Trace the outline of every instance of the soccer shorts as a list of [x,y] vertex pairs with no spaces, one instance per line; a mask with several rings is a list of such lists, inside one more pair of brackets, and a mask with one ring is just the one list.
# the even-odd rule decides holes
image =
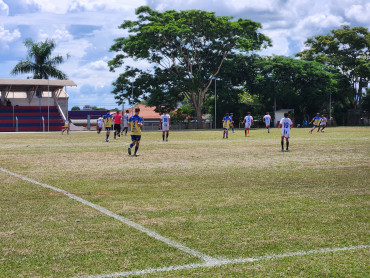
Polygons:
[[162,124],[162,131],[169,131],[169,125],[167,124]]
[[228,131],[230,129],[228,128],[224,128],[224,131]]
[[290,138],[290,129],[288,128],[289,129],[282,128],[281,131],[281,136],[286,138]]
[[120,131],[121,127],[120,128],[120,124],[114,124],[114,130],[116,130]]
[[134,141],[140,141],[141,139],[141,135],[131,135],[131,140]]
[[106,131],[110,131],[111,129],[111,127],[105,127]]
[[124,121],[123,127],[126,128],[128,128],[128,122],[126,121]]
[[270,126],[270,122],[265,121],[267,122],[265,122],[266,127],[269,127]]
[[245,128],[248,129],[252,126],[250,124],[246,125],[248,124],[245,124]]

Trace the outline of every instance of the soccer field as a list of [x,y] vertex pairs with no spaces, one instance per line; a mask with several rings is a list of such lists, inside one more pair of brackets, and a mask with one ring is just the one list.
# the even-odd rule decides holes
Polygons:
[[239,130],[222,140],[222,130],[170,132],[169,142],[162,142],[161,132],[143,132],[138,157],[129,157],[126,151],[131,137],[123,136],[105,143],[105,132],[99,135],[95,132],[73,132],[69,135],[57,133],[0,133],[0,253],[0,277],[139,277],[369,277],[370,234],[369,187],[370,173],[370,128],[327,128],[325,133],[308,134],[308,129],[295,129],[291,131],[290,152],[280,152],[280,129],[272,129],[269,135],[265,129],[251,130],[250,136],[244,138],[244,130]]

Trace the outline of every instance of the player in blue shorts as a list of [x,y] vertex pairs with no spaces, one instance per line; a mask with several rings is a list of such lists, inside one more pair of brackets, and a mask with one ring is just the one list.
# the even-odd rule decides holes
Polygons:
[[109,138],[111,127],[112,129],[113,116],[111,115],[109,110],[108,110],[106,115],[103,116],[103,119],[106,131],[106,142],[109,142]]
[[131,116],[129,120],[129,124],[131,128],[131,138],[132,142],[129,147],[128,149],[128,153],[130,156],[132,152],[131,151],[132,147],[135,146],[134,154],[132,155],[137,156],[137,153],[139,146],[141,138],[141,131],[142,123],[142,119],[139,115],[140,111],[140,108],[135,108],[135,115]]
[[317,113],[315,117],[311,120],[309,124],[313,123],[313,128],[308,132],[312,134],[313,130],[320,125],[321,121],[320,113]]
[[228,139],[228,133],[230,126],[231,122],[231,118],[229,117],[229,113],[226,113],[224,118],[222,120],[224,132],[223,133],[223,140],[225,137],[226,134],[226,139]]

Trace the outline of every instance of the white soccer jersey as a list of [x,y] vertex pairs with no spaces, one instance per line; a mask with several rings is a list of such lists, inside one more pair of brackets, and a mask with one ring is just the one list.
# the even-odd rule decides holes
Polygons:
[[252,116],[245,116],[244,121],[245,119],[245,128],[249,128],[252,124],[253,118]]
[[168,131],[169,129],[169,127],[170,115],[166,114],[162,114],[164,115],[160,115],[162,116],[160,117],[162,122],[162,130],[164,131]]
[[266,126],[269,126],[271,121],[271,116],[269,115],[265,115],[264,118]]
[[294,124],[293,123],[290,118],[283,118],[280,120],[280,124],[282,128],[281,131],[281,136],[286,138],[290,138],[290,126]]
[[101,129],[103,125],[103,119],[104,118],[100,117],[98,119],[98,125]]
[[128,127],[129,115],[129,113],[125,113],[123,119],[123,121],[124,127]]
[[326,117],[322,117],[321,119],[320,126],[322,126],[326,125],[327,121],[327,118]]

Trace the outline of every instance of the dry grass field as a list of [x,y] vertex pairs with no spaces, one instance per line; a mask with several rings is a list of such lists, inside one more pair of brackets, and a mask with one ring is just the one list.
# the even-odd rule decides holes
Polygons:
[[242,130],[230,135],[228,140],[222,138],[222,130],[170,132],[169,142],[162,142],[160,132],[143,132],[138,158],[128,156],[129,135],[105,143],[105,133],[99,135],[94,132],[73,132],[69,135],[57,133],[0,133],[0,277],[143,277],[369,277],[370,217],[369,205],[370,182],[370,128],[327,128],[325,133],[308,134],[308,129],[292,129],[291,134],[290,152],[280,152],[280,130],[274,128],[269,135],[265,129],[252,130],[246,139]]

